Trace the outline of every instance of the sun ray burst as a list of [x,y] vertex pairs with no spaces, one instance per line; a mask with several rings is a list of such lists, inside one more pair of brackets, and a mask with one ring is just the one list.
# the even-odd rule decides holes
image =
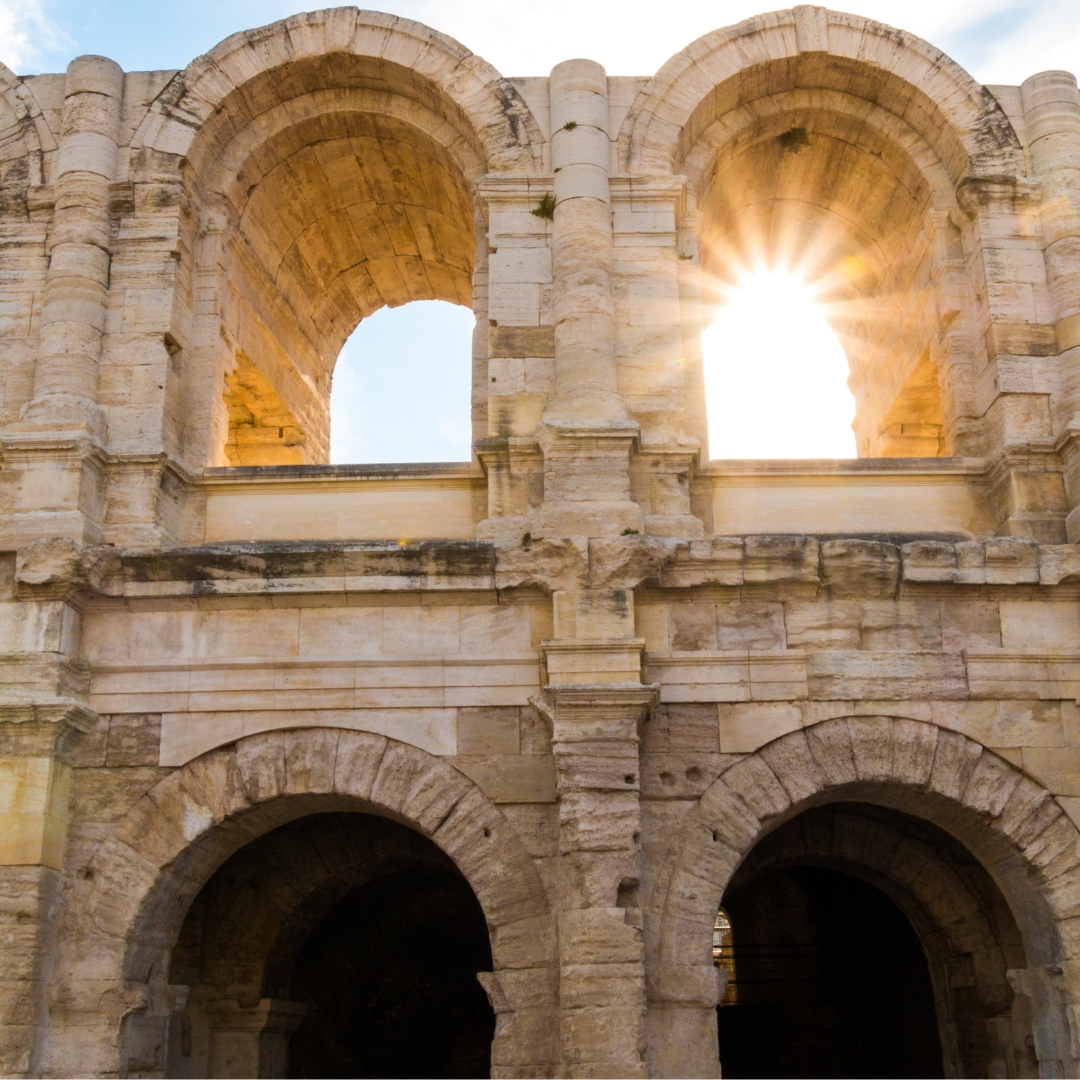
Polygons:
[[855,413],[855,401],[847,385],[850,365],[820,297],[829,287],[808,283],[800,272],[778,265],[760,264],[711,283],[711,292],[722,301],[703,337],[703,348],[710,445],[712,458],[855,458],[855,438],[851,426]]

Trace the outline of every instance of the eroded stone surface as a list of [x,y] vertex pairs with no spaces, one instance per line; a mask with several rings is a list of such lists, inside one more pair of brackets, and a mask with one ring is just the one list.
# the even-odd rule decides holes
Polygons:
[[[946,1075],[1075,1075],[1080,981],[1080,555],[1080,427],[1080,96],[1066,72],[1036,74],[1020,87],[982,87],[926,42],[868,20],[804,5],[708,34],[647,79],[609,76],[592,60],[567,61],[546,77],[508,80],[446,35],[401,18],[339,7],[233,36],[180,72],[124,72],[103,57],[78,57],[64,75],[0,76],[0,1067],[3,1075],[287,1075],[289,1033],[303,1018],[288,981],[299,943],[339,895],[399,858],[462,877],[482,910],[493,970],[476,973],[494,1013],[492,1076],[717,1076],[716,1007],[726,985],[711,956],[714,919],[724,894],[777,864],[839,867],[898,899],[930,958]],[[733,263],[792,252],[832,290],[856,399],[856,462],[709,462],[699,332]],[[359,321],[382,306],[435,298],[473,307],[472,463],[329,467],[329,392],[337,352]],[[363,848],[356,813],[392,818],[399,846]]]

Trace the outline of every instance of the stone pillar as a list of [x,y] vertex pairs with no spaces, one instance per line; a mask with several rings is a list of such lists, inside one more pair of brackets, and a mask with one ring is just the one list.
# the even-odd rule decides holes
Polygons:
[[[52,704],[6,704],[0,708],[0,1003],[0,1076],[42,1076],[42,1041],[48,1027],[47,985],[54,943],[54,934],[63,894],[63,872],[72,779],[69,754],[80,733],[93,724],[94,716],[76,705],[57,701]],[[8,681],[9,698],[35,697],[30,673],[9,670],[0,672],[0,681]],[[46,667],[27,656],[26,668]],[[27,682],[18,686],[20,673]]]
[[[634,636],[635,624],[632,582],[609,580],[597,587],[554,591],[554,639],[543,643],[550,685],[539,703],[551,723],[558,792],[560,885],[557,916],[559,942],[562,1076],[646,1076],[644,945],[640,899],[640,803],[639,726],[655,705],[658,688],[641,684],[643,640]],[[599,543],[602,548],[634,547],[645,539],[626,538]],[[612,553],[597,550],[590,561],[599,568]]]
[[630,498],[629,457],[638,429],[628,416],[625,401],[619,392],[615,345],[615,320],[612,280],[613,250],[609,164],[607,81],[603,67],[589,60],[570,60],[556,66],[550,75],[550,92],[555,203],[552,242],[552,267],[554,322],[554,392],[550,395],[538,433],[544,456],[545,505],[540,515],[539,532],[549,535],[614,536],[628,529],[643,530],[643,514]]
[[288,1075],[288,1039],[306,1014],[308,1006],[299,1002],[264,998],[254,1007],[244,1007],[231,999],[211,1003],[207,1009],[210,1032],[209,1064],[208,1075],[212,1077],[284,1077]]
[[[18,551],[15,562],[14,589],[0,605],[0,637],[8,644],[0,659],[0,684],[4,691],[0,714],[0,1006],[0,1075],[39,1075],[50,1070],[42,1058],[48,1015],[45,990],[53,960],[57,910],[62,901],[74,759],[88,733],[101,726],[101,719],[87,706],[88,672],[77,656],[81,624],[80,592],[91,580],[99,586],[106,566],[95,553],[85,554],[69,541],[44,539]],[[83,1057],[79,1067],[92,1074],[99,1062]]]
[[115,62],[99,56],[81,56],[72,61],[67,70],[62,128],[56,170],[54,232],[42,314],[39,355],[35,371],[34,397],[22,410],[22,421],[37,426],[84,430],[102,443],[105,438],[104,415],[96,403],[97,376],[105,318],[105,302],[109,279],[110,243],[109,186],[115,179],[124,73]]
[[488,518],[477,527],[477,539],[516,538],[533,529],[533,516],[543,503],[543,462],[537,442],[537,428],[554,385],[554,328],[551,321],[551,258],[549,218],[535,212],[545,195],[551,197],[551,179],[490,175],[476,189],[487,210],[487,234],[483,268],[478,256],[474,295],[478,323],[477,338],[483,337],[488,352],[482,365],[486,402],[486,431],[474,441],[474,449],[488,476]]
[[1062,393],[1056,417],[1066,469],[1066,488],[1069,510],[1067,525],[1070,543],[1080,539],[1080,94],[1075,76],[1064,71],[1047,71],[1032,76],[1020,86],[1033,171],[1042,183],[1040,221],[1043,238],[1047,281],[1054,310],[1056,347],[1059,358]]
[[640,802],[639,725],[655,703],[657,688],[631,683],[611,683],[606,685],[554,686],[548,689],[559,802],[559,853],[562,887],[557,918],[560,968],[560,1036],[564,1076],[646,1077],[644,942],[639,894]]
[[116,173],[123,72],[113,61],[94,55],[75,58],[68,67],[62,123],[54,175],[54,212],[49,266],[46,278],[33,397],[20,411],[20,418],[3,433],[4,455],[14,499],[2,524],[5,542],[16,547],[42,536],[64,536],[79,542],[100,543],[106,504],[104,447],[107,433],[104,411],[96,401],[110,270],[111,228],[108,191]]
[[976,324],[982,339],[977,346],[980,361],[985,348],[986,362],[977,373],[978,413],[982,417],[989,460],[990,507],[996,534],[1031,537],[1043,543],[1056,544],[1065,542],[1065,492],[1051,416],[1051,393],[1057,388],[1055,327],[1046,321],[1047,286],[1040,240],[1032,223],[1042,207],[1040,186],[1030,179],[995,176],[967,178],[956,191],[961,208],[974,220],[982,256],[980,266],[985,278],[972,282],[987,298]]

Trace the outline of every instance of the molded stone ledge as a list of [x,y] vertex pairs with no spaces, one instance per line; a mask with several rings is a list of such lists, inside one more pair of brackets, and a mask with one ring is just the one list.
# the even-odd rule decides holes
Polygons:
[[454,589],[485,590],[495,589],[495,562],[493,545],[466,541],[428,541],[410,544],[376,541],[347,542],[234,544],[154,551],[121,551],[121,570],[102,591],[116,596],[219,595],[343,591],[414,591]]
[[635,588],[644,584],[673,590],[700,587],[787,586],[828,598],[892,599],[905,584],[1023,586],[1080,583],[1080,546],[1040,544],[1027,538],[996,537],[981,541],[919,539],[900,544],[875,537],[823,537],[795,535],[720,537],[691,541],[634,535],[604,540],[540,539],[518,543],[438,540],[407,543],[388,541],[253,542],[160,549],[119,549],[108,545],[84,546],[63,538],[38,540],[17,552],[16,585],[20,599],[75,599],[88,596],[139,597],[245,595],[285,593],[480,590],[536,587],[545,592],[603,587]]
[[995,584],[1002,585],[1035,584],[1040,583],[1040,546],[1036,541],[1024,538],[998,537],[984,541],[949,543],[934,541],[919,541],[904,545],[901,550],[903,562],[903,580],[911,582],[927,582],[961,584]]
[[1080,698],[1080,654],[1027,653],[1011,650],[996,651],[964,651],[970,696],[974,699],[1022,699],[1059,700]]
[[895,596],[900,584],[1009,585],[1052,585],[1080,581],[1080,548],[1070,545],[1042,545],[1028,538],[995,537],[982,541],[920,539],[901,544],[865,537],[751,536],[714,538],[690,542],[659,575],[660,586],[668,588],[707,586],[735,587],[759,584],[817,584],[831,600],[850,597],[887,599]]

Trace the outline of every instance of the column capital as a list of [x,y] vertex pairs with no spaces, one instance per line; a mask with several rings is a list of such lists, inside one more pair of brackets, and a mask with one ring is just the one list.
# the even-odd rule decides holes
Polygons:
[[653,717],[659,704],[660,683],[646,684],[628,681],[617,683],[576,684],[548,684],[540,695],[531,698],[530,702],[551,727],[553,742],[636,740],[640,725]]

